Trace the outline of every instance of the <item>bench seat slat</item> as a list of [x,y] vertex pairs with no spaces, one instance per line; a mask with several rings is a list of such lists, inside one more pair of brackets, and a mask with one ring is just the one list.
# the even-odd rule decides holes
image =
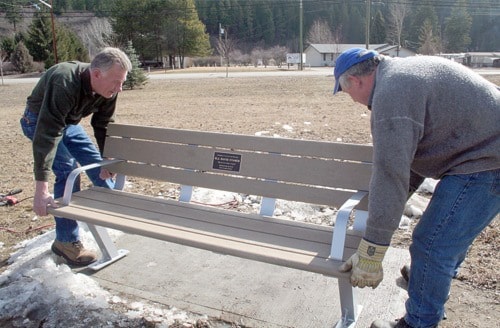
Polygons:
[[[305,249],[312,252],[317,252],[317,244],[327,245],[331,245],[332,227],[274,218],[263,218],[259,215],[243,213],[231,210],[226,210],[208,206],[193,204],[188,204],[172,200],[155,198],[96,187],[91,190],[86,190],[75,194],[72,206],[94,208],[101,213],[117,213],[121,216],[138,221],[144,220],[161,222],[186,228],[199,230],[201,234],[208,232],[214,233],[224,228],[224,234],[237,238],[250,238],[260,242],[278,245],[282,247]],[[345,248],[355,249],[359,242],[359,233],[351,232],[347,237]],[[294,241],[310,242],[310,246],[300,245],[295,245]],[[328,257],[329,251],[318,256]],[[242,236],[238,235],[240,231],[244,231]]]
[[[328,259],[331,244],[320,241],[314,241],[316,235],[320,240],[324,240],[326,235],[332,236],[327,226],[313,229],[308,225],[297,222],[269,218],[265,225],[261,224],[263,219],[256,216],[241,214],[234,216],[225,215],[223,211],[205,206],[188,206],[195,211],[175,211],[175,205],[182,205],[182,203],[162,199],[163,209],[179,213],[159,213],[153,209],[147,210],[152,204],[145,199],[135,198],[126,198],[127,208],[122,201],[114,205],[112,200],[117,200],[112,193],[118,192],[102,189],[100,206],[95,205],[99,203],[91,198],[84,198],[85,192],[75,193],[72,205],[51,210],[53,215],[69,216],[89,223],[112,228],[191,246],[242,257],[338,277],[340,274],[337,269],[340,262]],[[353,245],[358,245],[360,236],[351,235]],[[346,252],[346,258],[355,252],[355,248]],[[147,212],[151,214],[152,218],[143,217]],[[142,217],[134,217],[135,213]],[[275,222],[275,230],[271,228]],[[235,226],[233,220],[239,225]]]

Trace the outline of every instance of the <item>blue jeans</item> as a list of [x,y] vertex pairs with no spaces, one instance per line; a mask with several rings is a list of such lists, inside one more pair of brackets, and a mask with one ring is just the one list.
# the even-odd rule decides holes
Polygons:
[[452,280],[458,266],[463,260],[469,247],[477,236],[495,217],[500,211],[500,170],[480,172],[471,174],[446,176],[441,179],[426,210],[414,230],[412,243],[410,247],[411,263],[411,273],[408,288],[409,297],[406,303],[406,310],[405,321],[414,328],[436,327],[444,313],[444,306],[448,296]]
[[[81,125],[67,125],[63,132],[62,139],[58,146],[52,167],[52,170],[55,176],[54,192],[54,198],[63,197],[66,180],[71,171],[80,165],[84,166],[102,161],[102,157],[94,144]],[[79,240],[78,222],[74,220],[59,217],[55,217],[56,227],[56,239],[62,242],[73,242]],[[26,109],[23,116],[20,121],[22,130],[25,136],[32,140],[34,135],[37,123],[38,115],[33,113]],[[109,188],[113,188],[114,184],[112,180],[103,180],[99,177],[100,169],[96,168],[86,172],[91,182],[95,185]],[[80,178],[75,181],[73,192],[80,191]]]

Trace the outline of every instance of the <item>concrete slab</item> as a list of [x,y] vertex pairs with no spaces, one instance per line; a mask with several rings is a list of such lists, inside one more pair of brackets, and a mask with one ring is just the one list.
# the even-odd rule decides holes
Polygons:
[[[269,328],[298,327],[333,327],[340,317],[337,280],[333,278],[311,273],[223,255],[139,236],[125,234],[117,240],[117,246],[131,251],[126,257],[92,275],[102,286],[111,290],[178,308],[187,311],[219,318],[250,327]],[[396,319],[404,314],[404,302],[407,296],[399,270],[401,264],[409,262],[408,250],[390,248],[384,261],[385,281],[376,289],[359,289],[358,298],[363,308],[356,327],[368,327],[375,318]]]

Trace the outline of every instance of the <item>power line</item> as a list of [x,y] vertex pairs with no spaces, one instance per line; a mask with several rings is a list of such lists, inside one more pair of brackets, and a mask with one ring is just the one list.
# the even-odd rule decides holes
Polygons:
[[[391,0],[383,0],[378,2],[385,6],[394,5],[407,5],[413,7],[431,6],[437,8],[466,8],[472,11],[480,10],[485,14],[492,10],[500,10],[500,2],[496,1],[489,1],[469,3],[458,3],[454,0],[436,0],[424,2],[407,0],[403,1]],[[217,5],[210,4],[203,6],[186,7],[181,9],[168,9],[168,11],[160,11],[159,14],[175,14],[175,12],[182,12],[186,11],[197,12],[212,8]],[[269,0],[259,1],[248,1],[248,0],[228,8],[229,11],[236,8],[251,9],[264,5],[269,5]],[[272,2],[272,6],[278,6],[285,9],[290,8],[298,8],[298,0],[282,0]],[[342,4],[344,1],[320,0],[303,0],[305,5],[313,5],[324,4],[333,6]],[[17,7],[26,9],[19,14],[28,15],[33,14],[33,11],[25,10],[33,5],[28,6],[24,5],[16,5],[0,1],[0,4],[12,7]],[[85,15],[88,11],[78,10],[65,10],[65,14],[79,15]],[[104,16],[111,16],[117,11],[113,10],[100,10],[99,13]],[[361,5],[364,7],[366,4],[366,0],[353,0],[348,4],[353,5]],[[137,16],[146,12],[136,8],[134,11]],[[222,13],[224,7],[218,6],[219,11],[218,14]],[[310,13],[315,12],[314,10],[309,10],[304,13]],[[499,15],[500,12],[491,14]],[[10,13],[7,9],[6,13]]]

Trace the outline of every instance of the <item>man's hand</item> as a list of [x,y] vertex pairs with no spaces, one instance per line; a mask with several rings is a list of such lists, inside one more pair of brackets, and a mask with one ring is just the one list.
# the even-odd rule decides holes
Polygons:
[[363,239],[360,244],[356,253],[347,260],[339,269],[342,272],[352,271],[350,281],[353,286],[363,288],[366,286],[371,287],[374,289],[378,286],[383,279],[383,273],[382,262],[385,254],[389,246],[375,244]]
[[47,216],[47,206],[57,207],[57,204],[48,190],[48,182],[40,181],[36,181],[34,198],[33,205],[33,209],[37,216]]
[[101,168],[99,177],[103,180],[115,178],[116,174],[111,172],[105,168]]

